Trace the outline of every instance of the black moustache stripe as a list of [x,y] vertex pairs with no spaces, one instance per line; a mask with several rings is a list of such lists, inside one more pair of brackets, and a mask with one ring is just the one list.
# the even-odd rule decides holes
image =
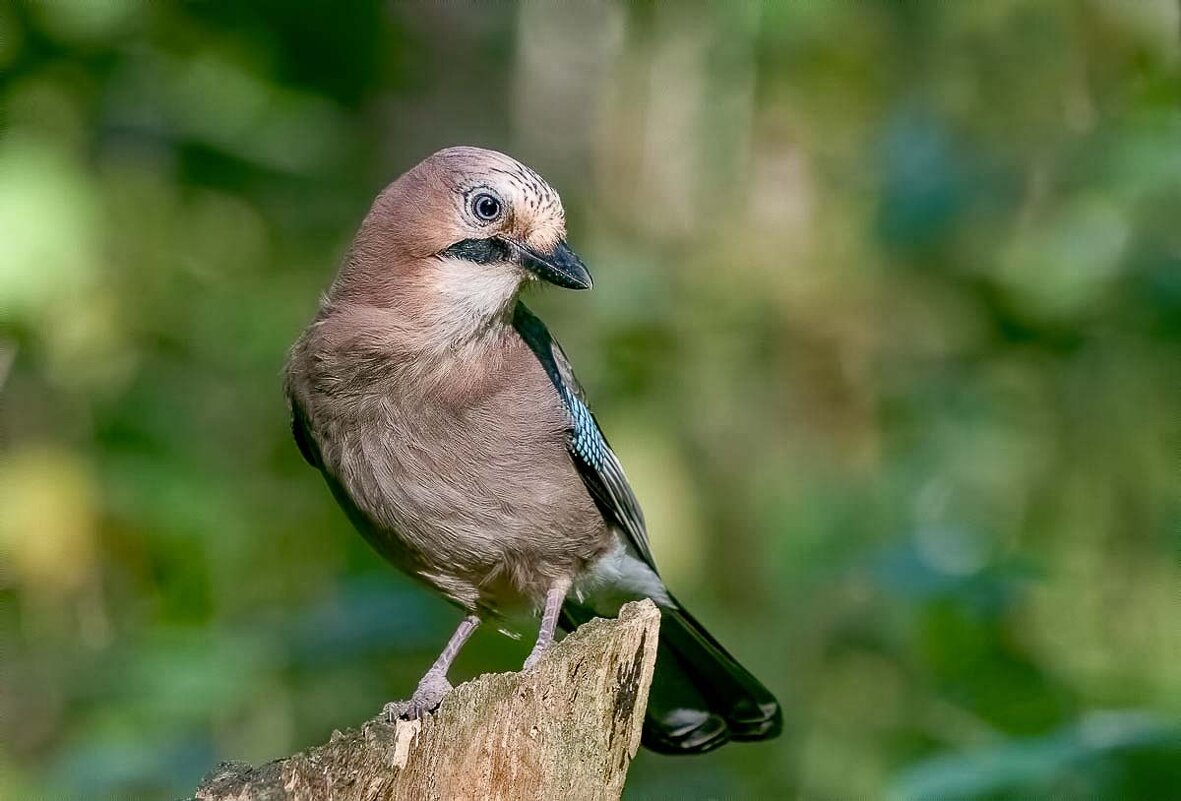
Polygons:
[[463,259],[480,264],[502,263],[511,260],[511,253],[506,243],[496,238],[466,239],[455,243],[441,252],[441,256]]

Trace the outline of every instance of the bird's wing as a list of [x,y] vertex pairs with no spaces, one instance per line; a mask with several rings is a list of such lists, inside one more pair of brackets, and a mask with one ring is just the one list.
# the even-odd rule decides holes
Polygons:
[[318,447],[310,433],[307,418],[301,406],[293,393],[288,390],[287,395],[291,416],[291,422],[292,434],[301,454],[310,466],[321,468],[321,461]]
[[518,302],[514,316],[514,328],[536,355],[555,387],[570,416],[567,447],[584,483],[606,520],[626,535],[636,551],[652,569],[656,570],[650,547],[642,511],[618,459],[607,442],[586,403],[585,396],[560,345],[553,339],[545,325],[522,304]]

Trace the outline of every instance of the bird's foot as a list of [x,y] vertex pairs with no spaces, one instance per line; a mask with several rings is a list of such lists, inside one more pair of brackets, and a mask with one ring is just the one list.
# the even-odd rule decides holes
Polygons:
[[429,672],[423,677],[410,699],[404,701],[390,702],[385,705],[383,712],[386,722],[393,723],[399,719],[416,720],[435,710],[447,694],[452,690],[452,686],[445,676]]

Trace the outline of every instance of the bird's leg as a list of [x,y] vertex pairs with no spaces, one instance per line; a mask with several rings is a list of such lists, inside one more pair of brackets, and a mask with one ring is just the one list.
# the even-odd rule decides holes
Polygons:
[[475,615],[468,615],[463,619],[439,656],[420,681],[411,698],[407,701],[387,703],[383,711],[387,721],[393,723],[397,718],[417,719],[434,710],[445,696],[451,691],[452,687],[447,678],[447,673],[452,663],[465,643],[480,623],[480,619]]
[[546,596],[537,640],[534,647],[524,663],[523,669],[528,669],[534,666],[540,658],[543,652],[553,643],[555,631],[560,611],[571,584],[571,579],[565,578],[554,582],[549,589]]

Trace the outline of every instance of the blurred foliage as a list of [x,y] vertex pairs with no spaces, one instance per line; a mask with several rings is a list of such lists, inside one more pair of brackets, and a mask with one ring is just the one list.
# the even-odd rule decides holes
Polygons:
[[[783,739],[677,762],[643,753],[634,765],[628,794],[640,798],[1149,799],[1181,786],[1181,371],[1181,11],[1174,0],[565,4],[80,2],[0,4],[0,529],[3,650],[0,797],[108,799],[178,797],[219,759],[266,760],[319,741],[408,692],[453,625],[455,612],[384,567],[363,545],[289,440],[279,378],[286,348],[309,317],[352,231],[381,185],[436,148],[462,142],[500,148],[539,168],[566,198],[572,241],[597,274],[593,294],[553,293],[533,299],[571,354],[650,514],[655,550],[673,587],[786,701],[788,729]],[[528,645],[483,632],[459,660],[456,677],[517,666]]]

